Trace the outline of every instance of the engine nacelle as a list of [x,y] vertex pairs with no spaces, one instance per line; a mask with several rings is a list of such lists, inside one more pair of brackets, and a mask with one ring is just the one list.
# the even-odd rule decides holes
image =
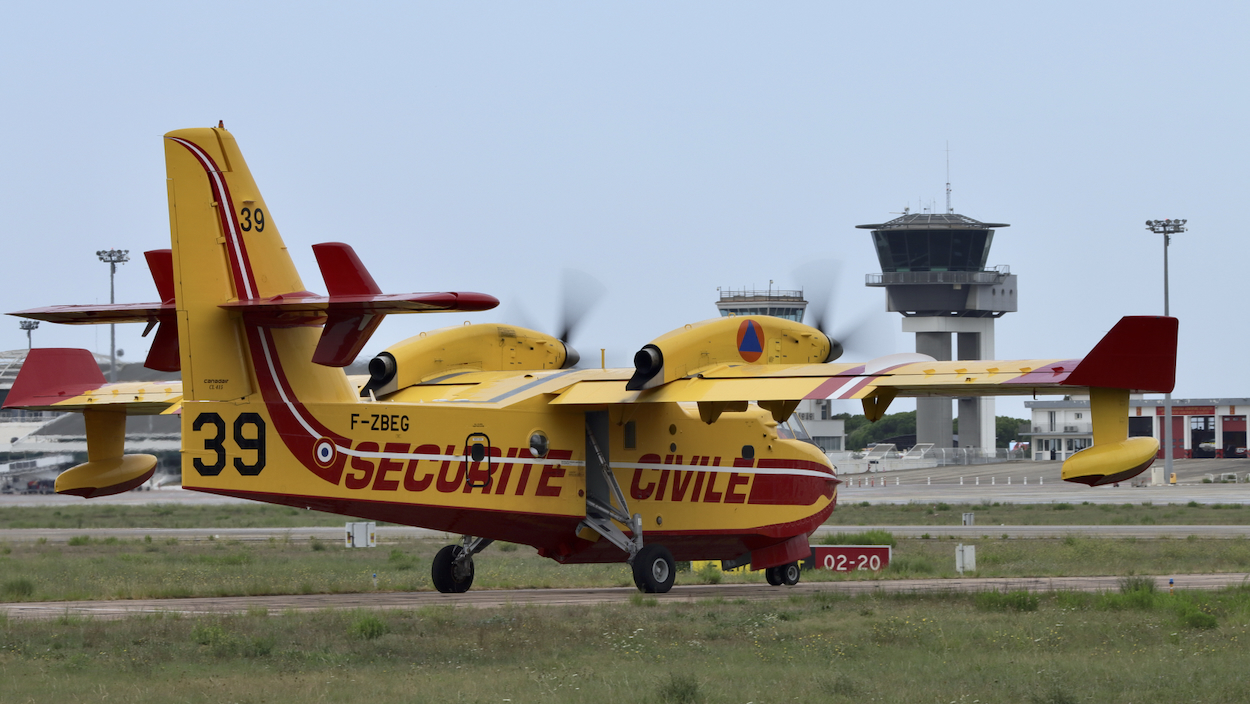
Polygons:
[[816,328],[778,317],[752,316],[716,318],[688,325],[657,338],[637,352],[634,359],[636,371],[626,387],[630,390],[652,388],[718,365],[769,364],[805,364],[830,362],[842,348]]
[[371,391],[379,397],[446,374],[470,371],[496,371],[561,369],[573,367],[580,359],[576,351],[555,337],[521,327],[492,324],[474,324],[440,329],[409,338],[386,349],[369,362],[370,379],[360,393],[366,397]]

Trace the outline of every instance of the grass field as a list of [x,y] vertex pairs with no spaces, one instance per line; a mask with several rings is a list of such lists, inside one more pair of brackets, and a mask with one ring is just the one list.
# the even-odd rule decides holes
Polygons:
[[[968,504],[922,503],[899,505],[872,505],[862,502],[839,504],[826,524],[854,526],[887,525],[961,525],[963,512],[975,512],[978,525],[1245,525],[1250,524],[1250,506],[1239,504],[1139,504],[1101,505],[1074,503],[1035,504],[987,503]],[[240,504],[192,505],[180,504],[120,505],[105,504],[49,507],[7,507],[0,510],[0,528],[58,528],[81,529],[108,528],[246,528],[255,527],[296,528],[310,526],[341,526],[349,519],[341,515],[254,503]]]
[[57,528],[82,529],[105,528],[149,528],[153,529],[204,528],[293,528],[313,526],[342,526],[350,519],[340,515],[257,503],[195,505],[167,503],[140,505],[92,504],[50,507],[5,507],[0,510],[0,529]]
[[416,611],[288,613],[192,618],[153,616],[106,622],[65,618],[53,622],[0,620],[0,702],[115,700],[130,702],[372,702],[834,702],[1016,702],[1048,704],[1079,702],[1245,702],[1245,639],[1250,637],[1250,589],[1169,594],[1154,591],[1142,581],[1126,580],[1120,592],[1087,593],[837,597],[821,594],[764,602],[657,603],[640,595],[626,603],[592,607],[513,607],[483,610],[439,607]]
[[[91,539],[84,534],[62,545],[36,542],[0,543],[0,601],[120,599],[430,590],[429,562],[445,541],[408,539],[370,549],[345,549],[340,542],[274,540],[266,542]],[[966,542],[977,545],[977,571],[969,576],[1006,577],[1171,574],[1250,571],[1250,539],[1118,540],[1070,536],[1060,539],[980,539]],[[477,557],[474,589],[632,586],[630,569],[623,564],[563,566],[537,555],[533,548],[497,543]],[[954,577],[954,540],[899,539],[889,568],[878,574],[806,571],[804,581]],[[678,584],[763,581],[762,573],[722,573],[714,571],[679,572]],[[869,543],[871,536],[851,534],[827,538],[836,543]]]
[[963,512],[973,512],[978,526],[1020,525],[1250,525],[1250,505],[1233,503],[1223,504],[1155,504],[1149,503],[1102,504],[1080,503],[1027,504],[987,502],[973,504],[919,503],[896,505],[874,505],[867,502],[839,504],[826,524],[854,526],[944,526],[961,525]]

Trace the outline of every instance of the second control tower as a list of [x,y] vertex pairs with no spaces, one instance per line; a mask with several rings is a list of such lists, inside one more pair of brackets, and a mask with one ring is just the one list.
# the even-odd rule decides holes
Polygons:
[[[871,230],[882,273],[866,275],[866,286],[885,288],[887,310],[903,314],[902,331],[916,333],[916,351],[939,360],[973,360],[994,358],[994,319],[1017,310],[1017,279],[1006,266],[986,267],[995,229],[1010,226],[1002,223],[984,223],[959,214],[905,213],[900,217],[884,223],[860,225],[856,228]],[[994,399],[985,397],[958,398],[960,447],[994,451],[996,436]],[[947,398],[917,398],[917,442],[953,447],[951,400]],[[952,334],[958,338],[952,358]]]

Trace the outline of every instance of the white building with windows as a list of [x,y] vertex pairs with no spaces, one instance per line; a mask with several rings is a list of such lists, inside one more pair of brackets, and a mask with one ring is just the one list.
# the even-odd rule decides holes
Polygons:
[[840,453],[844,451],[845,440],[844,421],[840,419],[833,419],[832,402],[828,400],[802,400],[794,413],[806,429],[812,441],[826,453]]
[[[1176,399],[1172,401],[1174,458],[1247,457],[1247,411],[1250,407],[1250,398],[1225,398],[1221,399]],[[1022,435],[1031,437],[1031,449],[1034,460],[1065,460],[1073,454],[1092,445],[1092,422],[1088,397],[1075,396],[1062,400],[1024,402],[1033,414],[1029,427]],[[1159,457],[1163,456],[1162,448],[1165,415],[1162,399],[1146,399],[1136,395],[1129,400],[1129,435],[1159,438],[1161,445]]]

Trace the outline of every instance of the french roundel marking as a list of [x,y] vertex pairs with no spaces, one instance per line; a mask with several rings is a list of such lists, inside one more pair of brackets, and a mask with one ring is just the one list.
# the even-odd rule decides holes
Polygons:
[[748,319],[742,322],[737,333],[737,348],[740,355],[746,362],[753,363],[759,359],[763,351],[763,332],[761,326],[755,321]]
[[337,456],[337,452],[334,443],[330,439],[322,437],[314,445],[314,458],[317,464],[322,467],[327,467],[333,464]]

